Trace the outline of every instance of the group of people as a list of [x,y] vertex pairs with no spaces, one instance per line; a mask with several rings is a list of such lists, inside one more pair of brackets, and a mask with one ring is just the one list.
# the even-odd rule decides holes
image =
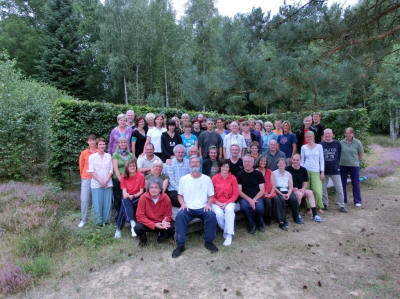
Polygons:
[[[321,125],[321,114],[317,112],[304,118],[302,127],[294,134],[288,121],[275,120],[275,123],[242,119],[231,121],[207,119],[201,114],[191,120],[188,114],[183,114],[180,120],[176,117],[169,120],[163,115],[149,114],[135,118],[134,111],[130,110],[117,116],[117,126],[111,131],[107,151],[105,139],[89,135],[87,141],[89,147],[82,152],[79,159],[81,179],[81,220],[78,227],[82,228],[86,224],[89,202],[91,197],[94,223],[101,225],[109,223],[113,206],[117,213],[115,238],[120,238],[125,221],[130,225],[132,237],[139,237],[141,246],[147,244],[147,232],[155,231],[159,242],[175,234],[177,246],[171,256],[178,257],[184,251],[188,224],[195,217],[203,220],[205,247],[212,252],[219,250],[213,243],[218,225],[223,230],[224,246],[230,246],[234,233],[235,212],[240,208],[247,220],[250,234],[254,234],[257,229],[262,232],[275,219],[282,230],[287,231],[286,206],[290,206],[294,223],[303,224],[303,219],[298,210],[303,203],[315,222],[321,222],[321,213],[329,208],[327,188],[330,178],[335,186],[337,204],[341,212],[346,213],[347,194],[346,189],[349,172],[353,188],[354,205],[359,208],[362,204],[359,182],[360,161],[364,150],[361,142],[355,138],[353,128],[346,128],[344,140],[334,140],[333,130]],[[172,219],[172,207],[180,208],[173,223]]]

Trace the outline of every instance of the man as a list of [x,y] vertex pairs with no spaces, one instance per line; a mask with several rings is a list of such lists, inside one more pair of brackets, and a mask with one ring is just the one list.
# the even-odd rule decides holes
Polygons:
[[[317,222],[323,221],[317,213],[315,199],[312,190],[307,189],[308,181],[309,181],[308,177],[308,173],[306,169],[299,164],[301,159],[299,154],[295,154],[291,160],[291,166],[286,167],[286,170],[291,173],[293,181],[293,192],[297,199],[300,207],[303,196],[307,198],[311,207],[312,212],[313,216],[313,220]],[[300,221],[303,218],[299,215]]]
[[278,169],[277,164],[278,160],[281,158],[286,158],[286,157],[285,153],[279,150],[278,151],[277,142],[275,139],[271,139],[269,145],[269,151],[266,153],[262,155],[265,155],[267,157],[268,163],[268,168],[272,170],[271,171]]
[[325,128],[323,124],[320,123],[321,119],[321,113],[319,112],[314,112],[313,115],[313,127],[314,127],[316,131],[315,138],[315,143],[320,143],[322,139],[322,137],[324,133]]
[[[303,126],[296,132],[297,142],[297,150],[300,154],[301,150],[301,146],[307,144],[306,137],[306,133],[309,131],[315,132],[314,133],[316,137],[317,131],[312,125],[312,118],[309,114],[308,116],[304,117],[303,122]],[[318,143],[316,140],[314,141],[317,143]]]
[[345,208],[344,197],[341,179],[340,173],[340,169],[339,165],[341,154],[341,143],[337,140],[333,139],[333,133],[331,129],[328,128],[324,130],[324,141],[321,142],[323,149],[325,165],[325,176],[323,182],[323,198],[324,210],[327,210],[329,205],[329,200],[328,196],[327,187],[330,177],[332,181],[336,190],[336,200],[340,210],[340,212],[346,213],[347,211]]
[[168,175],[170,179],[169,182],[168,189],[167,193],[171,200],[172,205],[176,207],[180,207],[181,206],[178,199],[178,193],[179,181],[182,177],[190,172],[189,160],[184,158],[185,150],[184,146],[181,143],[175,146],[173,151],[175,156],[168,165],[168,163],[164,164],[163,172]]
[[171,223],[172,208],[170,200],[166,194],[162,192],[162,180],[153,176],[147,183],[147,192],[140,197],[136,213],[137,222],[134,228],[135,232],[138,236],[140,241],[139,245],[144,247],[147,243],[147,239],[146,232],[153,231],[157,232],[157,242],[161,242],[165,237],[165,235],[172,236],[173,234]]
[[198,139],[199,137],[202,132],[200,125],[200,121],[196,118],[195,117],[192,121],[192,127],[193,125],[192,134],[194,134]]
[[239,145],[235,144],[232,144],[230,150],[231,156],[229,160],[230,173],[234,175],[237,179],[237,175],[242,169],[243,171],[243,162],[239,155],[240,151],[240,149]]
[[264,202],[262,197],[265,192],[264,182],[264,177],[258,170],[254,170],[254,159],[249,155],[244,155],[243,161],[244,169],[237,174],[239,189],[239,200],[240,208],[246,216],[249,226],[249,233],[254,234],[256,230],[257,224],[260,231],[263,232],[265,231],[263,216],[264,218]]
[[211,119],[207,119],[207,130],[202,132],[199,136],[198,140],[198,144],[200,153],[199,153],[201,157],[206,158],[207,158],[208,151],[209,147],[214,146],[217,148],[218,154],[218,158],[221,159],[222,155],[223,141],[219,133],[214,130],[214,121]]
[[204,120],[204,115],[201,113],[199,113],[197,117],[197,118],[200,123]]
[[220,162],[218,159],[217,149],[214,145],[209,148],[208,154],[208,158],[204,160],[202,170],[201,172],[206,175],[207,175],[212,178],[215,174],[219,173],[220,169]]
[[185,249],[187,227],[190,221],[194,218],[201,218],[204,224],[204,234],[205,248],[213,252],[218,251],[218,248],[212,243],[216,235],[216,224],[217,226],[216,216],[212,209],[212,205],[214,196],[214,190],[211,178],[200,173],[200,159],[196,156],[192,156],[190,159],[190,173],[182,177],[179,182],[178,200],[179,200],[181,206],[176,218],[176,226],[175,224],[177,248],[173,250],[172,257],[175,258],[179,257]]
[[282,130],[282,121],[280,119],[276,119],[274,122],[274,126],[276,128],[272,131],[278,136],[281,135],[283,131]]
[[129,110],[126,112],[127,122],[127,126],[131,127],[134,131],[135,127],[135,115],[133,110]]
[[159,161],[161,161],[161,159],[155,155],[154,154],[154,145],[150,142],[148,143],[147,143],[144,149],[145,154],[139,157],[137,161],[138,172],[139,171],[141,172],[145,175],[149,174],[152,168],[153,163],[158,160]]

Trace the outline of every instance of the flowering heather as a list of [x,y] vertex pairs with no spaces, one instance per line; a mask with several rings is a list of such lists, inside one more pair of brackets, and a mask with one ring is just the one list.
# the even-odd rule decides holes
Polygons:
[[383,177],[391,175],[395,172],[397,167],[400,167],[400,148],[393,148],[384,152],[380,161],[378,161],[376,166],[371,166],[366,168],[362,170],[361,175],[369,178],[370,179],[375,179],[379,177]]
[[31,287],[32,283],[31,277],[23,272],[23,270],[15,265],[8,263],[0,267],[0,293],[6,295],[10,294],[14,294],[18,292],[23,291]]

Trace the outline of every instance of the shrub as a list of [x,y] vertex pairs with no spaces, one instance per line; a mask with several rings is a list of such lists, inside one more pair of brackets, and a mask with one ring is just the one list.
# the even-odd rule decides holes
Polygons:
[[21,268],[13,264],[8,263],[0,267],[0,293],[5,295],[14,294],[26,290],[31,287],[32,281],[30,275],[26,275]]
[[[193,117],[200,112],[182,110],[171,108],[157,108],[145,106],[129,106],[106,103],[70,100],[66,99],[60,99],[54,104],[50,120],[49,153],[48,164],[50,175],[61,182],[67,181],[76,175],[78,171],[78,161],[80,152],[86,147],[86,139],[88,134],[92,133],[98,136],[108,138],[112,128],[116,126],[116,116],[120,113],[124,113],[129,109],[134,109],[136,115],[144,115],[149,112],[158,113],[162,112],[166,114],[168,118],[175,116],[180,117],[182,113],[186,112]],[[367,131],[369,127],[369,121],[366,109],[355,109],[351,110],[342,110],[326,111],[322,112],[323,123],[328,127],[333,129],[337,139],[343,139],[344,129],[349,126],[353,127],[357,138],[361,139],[366,148],[367,142]],[[227,119],[237,119],[241,117],[260,119],[264,121],[268,120],[272,121],[277,118],[288,120],[292,123],[292,128],[299,128],[305,115],[310,114],[310,112],[295,113],[289,112],[280,114],[236,116],[234,115],[220,115],[213,112],[204,112],[205,116],[214,118],[218,116]]]
[[78,236],[78,241],[80,245],[84,245],[88,248],[95,248],[110,244],[114,241],[114,237],[115,227],[114,225],[109,225],[102,227],[103,226],[98,226],[88,223],[84,230],[80,230],[77,232]]
[[25,264],[23,268],[24,268],[25,273],[29,274],[33,280],[37,281],[37,280],[50,274],[50,260],[48,256],[44,255],[40,255],[35,257],[31,261]]

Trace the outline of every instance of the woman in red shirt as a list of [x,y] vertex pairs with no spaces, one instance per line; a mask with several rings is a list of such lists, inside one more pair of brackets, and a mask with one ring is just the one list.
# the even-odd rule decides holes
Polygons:
[[144,193],[145,187],[145,178],[142,173],[137,171],[137,165],[136,160],[129,160],[126,164],[124,174],[120,178],[120,184],[122,191],[123,195],[122,202],[118,216],[117,223],[117,229],[115,233],[115,238],[117,239],[121,237],[121,230],[124,224],[125,220],[129,221],[131,225],[131,231],[132,237],[136,237],[136,234],[134,230],[136,217],[135,217],[137,205],[140,196]]
[[235,206],[235,201],[237,200],[239,193],[238,184],[235,176],[229,173],[229,161],[230,160],[226,159],[221,162],[220,170],[221,172],[213,176],[212,180],[214,187],[214,202],[212,206],[214,212],[215,212],[218,224],[220,228],[224,231],[223,235],[225,239],[223,243],[224,246],[230,246],[232,242],[232,237],[234,234]]
[[261,156],[257,162],[256,163],[257,170],[261,172],[264,177],[265,183],[265,193],[263,197],[264,201],[264,218],[266,224],[268,225],[271,223],[272,209],[272,201],[275,196],[276,196],[276,192],[273,191],[272,186],[271,179],[272,171],[266,167],[268,167],[268,161],[266,157],[267,156]]

